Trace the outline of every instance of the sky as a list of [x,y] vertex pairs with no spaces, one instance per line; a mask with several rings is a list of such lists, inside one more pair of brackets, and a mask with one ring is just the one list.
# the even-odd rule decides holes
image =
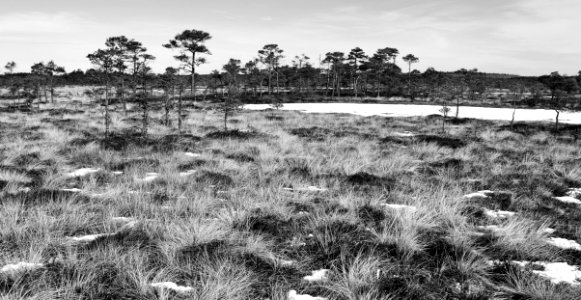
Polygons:
[[[209,62],[198,69],[198,73],[207,73],[215,69],[221,70],[229,58],[241,59],[243,63],[257,56],[257,51],[266,44],[278,44],[284,51],[284,62],[290,64],[294,57],[303,53],[311,58],[311,63],[317,66],[326,52],[339,51],[347,53],[354,47],[361,47],[370,55],[380,48],[391,47],[399,49],[402,56],[410,53],[420,58],[420,62],[412,66],[422,72],[430,66],[443,71],[452,71],[462,68],[477,68],[482,72],[504,73],[535,76],[557,71],[571,75],[581,70],[581,40],[577,32],[581,29],[581,0],[350,0],[217,0],[211,1],[189,0],[0,0],[0,65],[12,60],[18,64],[15,71],[28,72],[31,65],[37,62],[53,60],[68,70],[92,68],[86,55],[104,46],[105,39],[112,36],[124,35],[142,42],[157,59],[151,66],[157,73],[169,66],[179,66],[173,58],[179,52],[161,47],[178,33],[186,29],[195,29],[209,32],[213,37],[206,44],[213,54],[206,57]],[[407,69],[401,59],[397,62],[403,69]]]

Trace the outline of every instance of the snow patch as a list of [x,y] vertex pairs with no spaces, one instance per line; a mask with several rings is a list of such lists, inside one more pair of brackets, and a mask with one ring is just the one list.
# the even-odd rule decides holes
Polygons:
[[68,177],[84,177],[98,172],[102,170],[99,168],[83,168],[76,170],[65,175]]
[[552,283],[556,284],[561,283],[567,283],[573,285],[578,285],[581,283],[577,280],[581,278],[581,273],[577,266],[572,266],[564,262],[536,262],[518,261],[512,262],[522,267],[531,264],[543,266],[545,270],[532,270],[532,272],[542,277],[549,279]]
[[36,270],[43,267],[45,265],[38,263],[18,262],[20,263],[6,265],[1,268],[0,269],[0,274],[5,274],[11,276],[13,276],[22,272]]
[[396,132],[392,134],[392,136],[399,137],[414,137],[415,135],[414,133],[407,131],[403,131],[405,132]]
[[501,210],[495,211],[485,209],[484,213],[488,218],[495,219],[506,219],[512,217],[516,214],[516,212],[504,211],[499,211]]
[[296,290],[290,290],[287,295],[287,299],[290,300],[327,300],[327,298],[321,297],[316,297],[306,294],[297,294]]
[[574,204],[581,205],[581,200],[575,198],[570,196],[565,196],[563,197],[555,197],[554,199],[564,203]]
[[101,237],[108,236],[108,234],[91,234],[93,235],[88,235],[76,237],[69,237],[67,238],[70,242],[75,243],[85,243],[94,241]]
[[567,192],[567,196],[575,198],[577,198],[581,197],[581,188],[569,188]]
[[192,287],[184,286],[177,285],[176,283],[172,282],[161,282],[157,283],[152,283],[149,285],[155,288],[166,289],[172,290],[178,293],[185,294],[190,293],[195,291],[196,290]]
[[542,230],[542,233],[549,235],[551,235],[555,233],[556,231],[555,229],[551,228],[546,228]]
[[473,193],[465,195],[464,194],[464,198],[471,200],[474,199],[486,199],[494,195],[495,193],[494,191],[486,190],[482,191],[480,191]]
[[303,279],[310,282],[324,281],[328,279],[327,276],[329,269],[323,269],[319,270],[313,271],[312,270],[311,275],[307,276],[306,275]]
[[327,192],[328,190],[329,189],[319,188],[315,186],[308,186],[310,187],[302,188],[284,188],[282,189],[288,191],[305,192]]
[[61,189],[61,191],[67,192],[78,193],[82,192],[82,190],[77,188],[73,188],[69,189]]
[[150,173],[146,173],[144,178],[137,179],[137,181],[145,183],[151,182],[155,180],[159,177],[159,174],[157,173],[153,173],[154,172]]
[[187,170],[189,171],[181,172],[180,171],[179,176],[182,177],[187,177],[192,175],[196,173],[198,171],[196,170]]
[[477,226],[476,228],[483,231],[496,232],[500,230],[500,227],[496,225],[488,225],[484,226]]
[[122,175],[125,173],[121,171],[113,171],[112,174],[115,175]]
[[188,152],[184,153],[185,156],[193,158],[200,157],[201,157],[201,154],[197,153]]
[[554,238],[549,238],[547,242],[549,244],[562,249],[570,249],[574,250],[581,251],[581,245],[575,241],[562,238],[558,238],[552,237]]
[[[343,113],[364,116],[410,117],[438,114],[442,106],[438,105],[389,104],[346,103],[285,103],[283,110],[301,111],[305,113]],[[475,107],[465,106],[460,111],[459,117],[464,118],[470,118],[486,120],[500,120],[511,121],[513,117],[514,108]],[[547,109],[519,109],[516,121],[554,121],[554,111]],[[581,112],[563,112],[560,119],[565,123],[576,124],[581,124]],[[243,109],[254,110],[265,110],[269,108],[269,104],[246,104]]]

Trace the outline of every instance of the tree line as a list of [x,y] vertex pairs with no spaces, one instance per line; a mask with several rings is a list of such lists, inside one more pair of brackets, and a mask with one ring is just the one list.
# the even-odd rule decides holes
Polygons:
[[[344,99],[371,101],[378,98],[398,97],[412,102],[416,100],[442,102],[481,101],[496,100],[533,106],[540,104],[560,110],[566,107],[579,107],[579,100],[575,96],[581,84],[581,70],[577,76],[565,76],[556,72],[538,77],[526,77],[483,73],[475,69],[462,69],[452,72],[442,72],[430,67],[423,72],[412,68],[421,59],[412,54],[401,55],[397,48],[383,47],[370,54],[357,46],[347,52],[330,51],[316,61],[304,54],[291,57],[291,64],[283,64],[285,51],[277,44],[267,44],[256,52],[256,57],[244,63],[238,59],[232,58],[220,69],[204,75],[196,74],[196,69],[207,62],[206,57],[212,54],[205,44],[212,36],[202,30],[191,29],[177,34],[162,46],[175,52],[176,66],[168,66],[163,74],[154,74],[149,64],[156,59],[141,42],[122,36],[109,37],[105,42],[104,47],[88,54],[87,58],[95,67],[86,71],[76,70],[69,73],[52,61],[33,64],[29,73],[13,74],[16,64],[13,60],[5,65],[5,74],[0,77],[0,84],[9,90],[2,98],[25,99],[28,106],[33,102],[55,102],[56,87],[60,85],[91,85],[96,87],[87,93],[102,99],[105,110],[106,134],[109,134],[109,108],[111,103],[120,103],[127,115],[127,102],[139,104],[144,111],[142,132],[147,133],[147,112],[153,100],[163,104],[165,111],[165,122],[169,124],[169,113],[177,100],[178,116],[182,116],[183,100],[192,100],[194,105],[198,99],[220,99],[225,116],[238,109],[240,102],[272,102],[276,108],[284,101],[322,99]],[[182,118],[178,117],[178,131],[182,129]]]

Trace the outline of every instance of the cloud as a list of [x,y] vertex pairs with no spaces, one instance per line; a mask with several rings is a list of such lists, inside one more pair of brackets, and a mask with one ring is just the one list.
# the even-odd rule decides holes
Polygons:
[[79,17],[70,13],[62,12],[54,14],[39,12],[32,12],[30,13],[14,13],[2,15],[0,17],[0,33],[5,34],[33,34],[37,35],[42,34],[59,34],[74,33],[78,32],[82,25],[88,22]]

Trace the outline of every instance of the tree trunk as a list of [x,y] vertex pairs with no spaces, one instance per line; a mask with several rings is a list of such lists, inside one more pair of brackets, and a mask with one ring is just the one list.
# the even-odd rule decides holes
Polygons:
[[380,98],[380,72],[378,72],[377,75],[376,82],[377,98]]
[[327,74],[327,81],[325,93],[325,96],[328,96],[330,81],[330,77],[331,73],[330,70],[330,66],[329,66]]
[[277,70],[276,73],[276,92],[278,96],[280,94],[279,87],[279,74]]
[[195,52],[192,52],[192,65],[191,84],[191,93],[193,97],[194,104],[196,104],[195,84]]
[[336,73],[333,74],[332,88],[331,95],[331,99],[333,99],[335,94],[336,88],[335,89],[336,79]]
[[515,118],[516,108],[516,106],[513,111],[512,116],[511,122],[510,125],[511,123],[511,128],[513,128]]
[[229,112],[225,111],[224,116],[224,131],[227,132],[227,121],[228,113]]
[[408,72],[408,93],[410,97],[412,103],[414,100],[414,99],[412,95],[411,88],[411,63],[409,63]]
[[272,93],[272,68],[273,67],[269,66],[269,70],[268,74],[269,72],[268,85],[268,94],[271,95]]
[[50,93],[51,103],[54,104],[54,83],[53,81],[54,79],[52,75],[50,77]]
[[148,131],[148,105],[147,100],[148,99],[144,98],[142,103],[143,107],[143,111],[142,130],[142,135],[143,137],[147,137]]
[[123,78],[121,78],[121,92],[122,92],[121,96],[123,104],[124,115],[127,116],[128,112],[127,111],[127,99],[125,95],[125,91]]
[[555,110],[556,112],[556,117],[555,121],[556,119],[555,126],[555,134],[557,134],[559,129],[559,120],[560,112],[559,110]]
[[110,124],[109,109],[109,78],[107,78],[106,83],[106,88],[105,95],[106,93],[105,106],[105,136],[108,137],[109,135]]
[[360,77],[360,75],[359,75],[355,78],[354,85],[354,95],[356,99],[358,96],[358,88],[357,88]]
[[459,115],[459,100],[460,100],[459,96],[456,100],[456,113],[455,118],[458,119]]
[[337,91],[337,96],[340,97],[341,95],[340,96],[341,88],[341,79],[339,71],[337,74],[337,87],[336,85]]
[[178,105],[178,133],[181,133],[182,131],[182,100],[183,88],[180,88],[179,92]]

